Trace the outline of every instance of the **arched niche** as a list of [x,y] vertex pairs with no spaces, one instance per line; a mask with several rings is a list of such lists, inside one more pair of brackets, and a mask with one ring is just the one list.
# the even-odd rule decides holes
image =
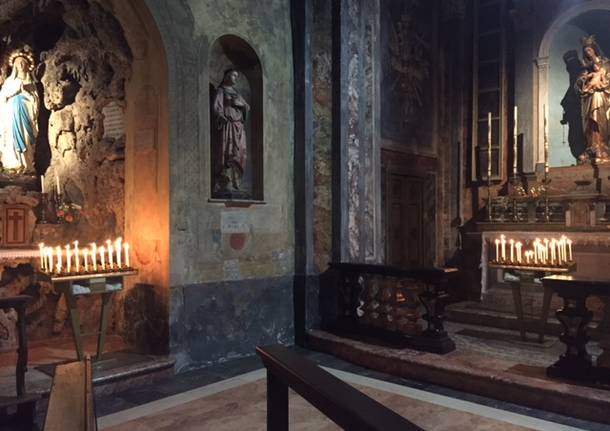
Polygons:
[[[535,64],[536,76],[534,92],[537,96],[534,108],[534,121],[535,129],[533,149],[536,163],[544,163],[544,109],[548,106],[549,118],[549,159],[551,166],[564,166],[577,163],[575,156],[582,148],[583,144],[579,142],[578,129],[579,114],[574,104],[579,101],[574,99],[570,83],[574,78],[582,53],[580,37],[591,34],[597,34],[599,43],[607,57],[610,49],[610,30],[607,24],[610,23],[610,2],[603,0],[593,0],[586,2],[579,2],[566,9],[552,22],[541,39]],[[564,126],[559,122],[563,119],[568,123]],[[562,114],[567,107],[565,120]]]
[[[220,37],[213,42],[210,48],[209,62],[210,112],[211,195],[211,199],[242,200],[240,199],[262,201],[264,196],[263,183],[263,130],[264,126],[263,99],[263,77],[261,63],[257,54],[250,44],[240,37],[235,35],[228,34]],[[226,71],[231,68],[237,70],[239,75],[235,88],[250,106],[244,125],[246,137],[246,160],[243,176],[239,190],[235,190],[231,185],[222,180],[223,158],[222,128],[219,124],[214,108],[214,104],[219,86],[222,82]]]

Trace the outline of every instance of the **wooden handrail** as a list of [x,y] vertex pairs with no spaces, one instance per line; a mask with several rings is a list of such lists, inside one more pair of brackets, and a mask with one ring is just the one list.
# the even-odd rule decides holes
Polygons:
[[288,387],[291,388],[343,429],[369,431],[398,431],[423,430],[421,428],[349,385],[293,351],[280,345],[257,347],[256,351],[267,369],[267,429],[271,431],[288,430]]

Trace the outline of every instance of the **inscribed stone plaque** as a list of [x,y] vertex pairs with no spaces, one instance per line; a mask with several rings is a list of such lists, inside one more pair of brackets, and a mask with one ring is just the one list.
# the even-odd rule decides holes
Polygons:
[[102,113],[104,117],[103,123],[104,133],[104,138],[109,138],[116,139],[122,137],[124,134],[124,114],[123,107],[114,101],[109,103],[104,107],[102,109]]
[[232,259],[223,261],[223,265],[224,279],[227,280],[237,280],[241,279],[240,266],[238,259]]
[[250,232],[250,223],[251,219],[249,213],[242,211],[222,211],[221,214],[221,232],[230,234],[237,233],[246,233]]

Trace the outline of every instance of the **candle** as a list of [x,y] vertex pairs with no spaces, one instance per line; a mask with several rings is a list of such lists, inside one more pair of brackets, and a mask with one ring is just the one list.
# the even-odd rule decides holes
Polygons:
[[53,271],[53,251],[51,247],[47,247],[49,248],[46,248],[47,262],[47,271],[50,273],[54,272]]
[[40,176],[41,186],[41,193],[45,194],[45,186],[44,179],[44,175],[42,175]]
[[491,112],[488,112],[488,168],[487,172],[488,178],[489,180],[491,178],[492,170],[492,121],[492,116]]
[[571,263],[573,261],[572,248],[572,240],[568,239],[567,238],[568,252],[568,259]]
[[522,243],[519,241],[518,240],[515,244],[517,256],[517,261],[518,263],[522,263]]
[[553,238],[550,242],[550,261],[553,265],[556,258],[556,255],[555,251],[556,247],[555,242],[557,241]]
[[502,254],[502,260],[505,261],[506,259],[506,242],[505,235],[501,235]]
[[93,269],[94,272],[97,271],[97,247],[95,243],[92,243],[91,246],[91,257]]
[[57,258],[57,263],[56,265],[57,271],[55,272],[60,273],[61,273],[62,267],[62,252],[60,247],[58,245],[55,249],[56,254]]
[[514,141],[513,146],[513,173],[515,177],[517,173],[518,148],[518,135],[517,131],[518,113],[518,108],[515,104],[514,109],[514,124],[513,137]]
[[530,262],[531,251],[527,251],[525,252],[525,256],[526,264],[528,264],[529,266]]
[[41,271],[44,271],[45,269],[45,258],[44,247],[44,243],[39,243],[40,262],[40,267]]
[[61,195],[61,189],[59,180],[59,176],[56,173],[56,183],[57,195]]
[[548,139],[548,110],[546,105],[543,105],[544,117],[544,160],[545,174],[548,174],[549,170],[549,156],[548,152],[549,148]]
[[121,257],[122,251],[122,244],[121,246],[122,238],[120,237],[116,239],[115,243],[115,247],[117,258],[117,267],[120,269],[122,265],[122,261]]
[[66,251],[66,272],[69,273],[70,273],[71,269],[71,254],[70,245],[67,244],[65,247]]
[[510,259],[511,263],[514,262],[515,258],[514,257],[514,247],[515,243],[514,239],[511,238],[509,241],[510,245]]
[[499,247],[500,241],[499,239],[495,239],[496,252],[495,257],[496,255],[496,261],[499,262],[500,260],[500,256]]
[[80,257],[78,245],[79,243],[77,240],[73,242],[74,247],[74,251],[73,253],[75,261],[75,270],[77,273],[80,272]]
[[547,262],[549,258],[549,242],[548,238],[544,238],[543,243],[544,241],[544,250],[543,248],[544,254],[544,263],[548,263]]
[[107,246],[106,248],[108,255],[108,260],[109,268],[112,268],[113,266],[113,254],[112,243],[110,239],[109,238],[106,242]]
[[130,266],[129,246],[129,245],[126,241],[124,244],[124,246],[125,264],[128,269]]
[[89,251],[86,247],[83,251],[84,269],[85,272],[88,272],[88,257]]
[[101,245],[98,249],[99,255],[100,255],[101,265],[101,269],[102,271],[106,269],[105,266],[105,248],[102,246]]

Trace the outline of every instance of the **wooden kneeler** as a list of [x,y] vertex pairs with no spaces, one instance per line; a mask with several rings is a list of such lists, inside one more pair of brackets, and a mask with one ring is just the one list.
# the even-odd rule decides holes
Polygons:
[[54,375],[44,427],[44,431],[97,431],[92,380],[92,368],[91,359],[89,355],[82,361],[57,366]]

